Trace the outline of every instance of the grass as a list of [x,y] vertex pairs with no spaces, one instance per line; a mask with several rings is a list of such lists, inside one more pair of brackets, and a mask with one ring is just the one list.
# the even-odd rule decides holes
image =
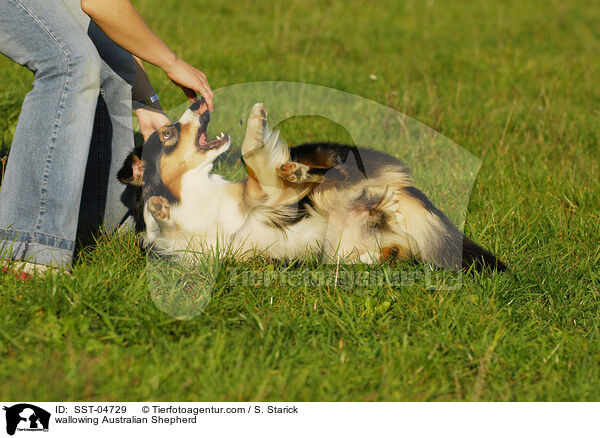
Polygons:
[[[512,273],[464,276],[458,291],[414,286],[394,287],[384,281],[371,287],[262,285],[243,287],[234,285],[224,269],[217,279],[205,312],[188,321],[175,319],[157,309],[149,292],[146,262],[132,235],[105,237],[79,255],[71,277],[54,275],[25,282],[0,275],[0,400],[398,400],[413,401],[476,400],[487,401],[564,400],[600,400],[600,248],[599,101],[597,82],[600,72],[599,5],[585,1],[475,2],[337,2],[214,2],[198,8],[175,0],[140,0],[135,3],[152,27],[185,59],[205,70],[214,89],[237,83],[266,80],[300,81],[335,88],[381,102],[439,131],[483,160],[468,206],[466,233],[502,256],[512,267]],[[31,74],[2,58],[0,62],[0,124],[2,148],[8,149],[22,100],[31,82]],[[344,135],[327,124],[310,119],[285,123],[286,135],[295,142],[324,135]],[[182,96],[159,71],[149,71],[166,109],[182,104]],[[244,267],[227,260],[226,267],[278,273],[290,268],[256,261]],[[292,269],[326,271],[328,267],[312,265]],[[423,272],[419,265],[405,265],[410,272]],[[374,267],[383,274],[391,267]]]

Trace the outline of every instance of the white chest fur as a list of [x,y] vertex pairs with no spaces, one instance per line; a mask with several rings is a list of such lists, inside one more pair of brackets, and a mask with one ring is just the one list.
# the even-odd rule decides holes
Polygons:
[[232,183],[223,179],[221,176],[203,172],[190,172],[182,177],[181,204],[172,210],[172,219],[183,229],[194,235],[201,236],[211,241],[217,238],[229,238],[243,225],[245,218],[239,200],[232,197]]

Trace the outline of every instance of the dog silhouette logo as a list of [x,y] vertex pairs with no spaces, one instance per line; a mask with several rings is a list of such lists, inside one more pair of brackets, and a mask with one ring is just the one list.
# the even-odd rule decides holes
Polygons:
[[34,405],[23,403],[3,408],[6,412],[6,430],[9,435],[14,435],[17,430],[22,431],[48,431],[50,418],[51,414],[45,410]]

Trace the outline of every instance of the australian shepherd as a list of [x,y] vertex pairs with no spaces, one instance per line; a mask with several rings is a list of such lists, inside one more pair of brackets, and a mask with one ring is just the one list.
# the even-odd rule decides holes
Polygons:
[[258,252],[272,259],[295,259],[317,254],[324,262],[361,263],[416,259],[443,269],[492,269],[503,271],[507,267],[498,258],[466,237],[413,183],[406,166],[395,158],[378,151],[360,147],[330,143],[309,143],[290,148],[277,132],[268,128],[266,107],[258,102],[251,110],[241,151],[249,178],[241,182],[233,182],[211,172],[214,160],[230,147],[230,136],[222,134],[210,142],[206,135],[211,113],[202,99],[191,105],[177,122],[159,129],[148,138],[143,147],[132,152],[119,173],[119,179],[128,186],[125,199],[135,219],[137,231],[142,232],[144,245],[160,253],[174,255],[191,260],[189,254],[225,249],[243,258]]

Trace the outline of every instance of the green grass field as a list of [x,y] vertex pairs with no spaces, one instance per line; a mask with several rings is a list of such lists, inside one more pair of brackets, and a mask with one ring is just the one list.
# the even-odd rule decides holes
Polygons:
[[[146,261],[131,235],[104,238],[80,253],[71,276],[51,275],[24,282],[0,274],[0,400],[140,400],[457,401],[587,401],[600,399],[600,144],[600,56],[600,5],[589,1],[446,2],[442,1],[370,2],[186,2],[171,0],[134,0],[151,27],[182,57],[205,71],[214,89],[242,82],[272,80],[319,84],[375,100],[432,127],[483,160],[468,207],[466,234],[502,256],[511,267],[511,273],[463,276],[461,289],[445,290],[414,285],[392,288],[386,281],[371,287],[290,287],[282,284],[233,286],[226,270],[219,276],[205,312],[188,321],[175,319],[157,309],[149,293]],[[21,102],[30,86],[32,74],[0,58],[0,141],[5,152],[10,145]],[[183,104],[183,96],[156,68],[148,71],[166,109]],[[321,138],[320,123],[288,123],[283,129],[293,142]],[[275,273],[288,268],[258,262],[245,266],[227,262],[231,266]],[[423,267],[408,264],[401,268],[423,273]],[[325,268],[316,266],[295,267],[298,271]],[[388,266],[373,268],[385,273]]]

